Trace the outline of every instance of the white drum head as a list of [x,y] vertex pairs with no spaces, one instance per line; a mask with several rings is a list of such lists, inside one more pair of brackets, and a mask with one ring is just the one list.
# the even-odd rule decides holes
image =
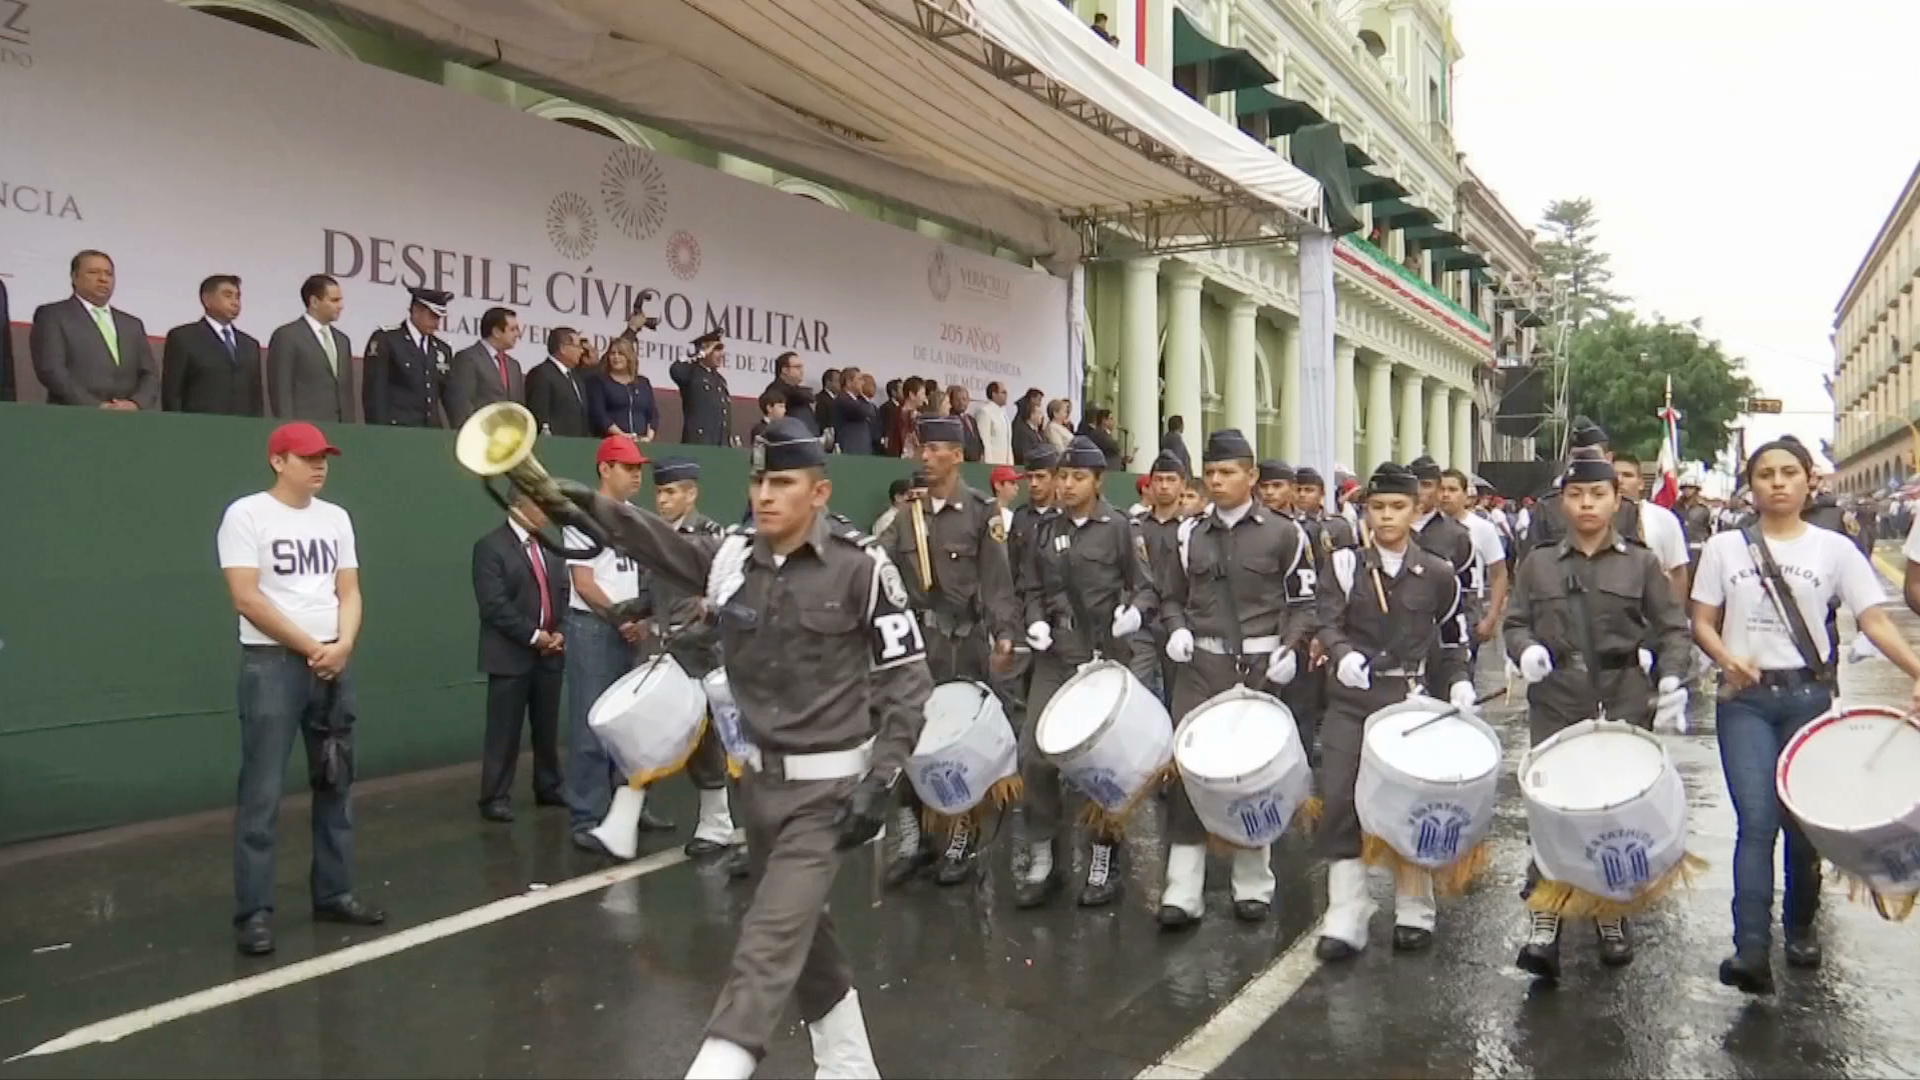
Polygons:
[[980,711],[988,691],[975,682],[950,682],[939,685],[933,690],[924,707],[925,722],[915,750],[916,755],[935,754],[961,740],[972,726]]
[[1243,776],[1268,764],[1280,755],[1291,736],[1297,737],[1293,719],[1284,708],[1258,698],[1246,697],[1221,702],[1196,713],[1182,728],[1175,751],[1183,775],[1222,780]]
[[1629,802],[1649,791],[1666,767],[1665,750],[1657,740],[1639,730],[1611,725],[1569,735],[1563,732],[1534,752],[1522,781],[1528,797],[1563,812],[1600,812]]
[[1433,719],[1447,707],[1437,703],[1431,708],[1407,708],[1381,712],[1367,725],[1366,746],[1382,763],[1407,776],[1434,783],[1454,783],[1481,778],[1497,770],[1501,762],[1501,749],[1478,725],[1457,713],[1431,723],[1417,731],[1412,729]]
[[590,710],[590,721],[618,715],[645,708],[649,703],[649,699],[662,692],[663,684],[670,680],[685,682],[687,678],[676,662],[670,666],[666,661],[656,658],[620,677],[596,700]]
[[1920,730],[1896,713],[1879,709],[1852,709],[1815,722],[1819,727],[1791,745],[1779,765],[1778,790],[1795,816],[1808,824],[1841,831],[1853,831],[1910,818],[1920,805],[1914,778],[1920,775]]
[[1051,755],[1064,754],[1086,743],[1118,710],[1129,688],[1128,671],[1117,665],[1100,665],[1088,669],[1069,681],[1049,702],[1035,735],[1037,747],[1042,754]]

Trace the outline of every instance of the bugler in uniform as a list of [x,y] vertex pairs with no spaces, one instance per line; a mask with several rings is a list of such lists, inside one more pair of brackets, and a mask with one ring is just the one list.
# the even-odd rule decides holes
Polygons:
[[446,427],[446,419],[442,407],[442,389],[454,355],[451,347],[436,334],[454,294],[448,291],[409,287],[412,299],[407,320],[375,330],[364,350],[362,390],[365,423],[382,426]]

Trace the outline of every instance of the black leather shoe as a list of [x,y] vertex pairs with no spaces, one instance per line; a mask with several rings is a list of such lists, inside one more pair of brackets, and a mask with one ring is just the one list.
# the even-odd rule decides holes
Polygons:
[[684,847],[684,853],[690,858],[700,858],[716,854],[728,849],[728,844],[701,837],[694,837]]
[[1753,955],[1738,952],[1722,961],[1719,969],[1719,982],[1749,994],[1764,995],[1773,993],[1774,985],[1769,961],[1765,955]]
[[1635,956],[1627,920],[1621,917],[1616,920],[1596,920],[1596,926],[1601,960],[1604,965],[1610,967],[1621,967],[1631,963]]
[[1823,958],[1823,950],[1814,926],[1800,928],[1789,928],[1786,933],[1784,952],[1788,966],[1799,969],[1814,969],[1821,965]]
[[1392,944],[1394,951],[1411,953],[1424,951],[1430,947],[1433,939],[1433,932],[1423,928],[1404,926],[1396,926],[1393,933]]
[[1165,905],[1158,910],[1157,921],[1162,930],[1180,930],[1192,928],[1199,924],[1200,917],[1189,913],[1177,906]]
[[672,819],[655,813],[649,806],[643,806],[638,825],[639,831],[646,832],[672,832],[676,825]]
[[734,846],[725,861],[725,869],[729,879],[736,880],[745,879],[751,875],[751,866],[748,848],[743,844]]
[[387,917],[384,911],[364,904],[349,894],[324,905],[316,906],[313,913],[316,921],[336,922],[362,926],[375,926],[384,923]]
[[536,794],[535,803],[537,807],[564,807],[568,805],[562,794],[550,793],[548,794]]
[[1255,923],[1266,920],[1270,911],[1270,904],[1264,901],[1252,900],[1235,900],[1234,905],[1234,913],[1236,918],[1242,922]]
[[1125,875],[1125,848],[1117,842],[1109,844],[1096,843],[1091,848],[1088,873],[1078,899],[1078,905],[1082,907],[1101,907],[1112,903],[1120,896]]
[[265,956],[275,951],[275,945],[271,927],[271,918],[269,912],[259,911],[249,916],[236,927],[236,946],[242,954],[250,956]]
[[610,857],[612,856],[597,837],[593,836],[589,828],[579,828],[571,834],[572,844],[578,849],[591,854]]
[[1340,939],[1329,936],[1322,936],[1316,944],[1315,951],[1316,957],[1324,962],[1336,962],[1348,960],[1357,956],[1360,950]]
[[952,886],[964,883],[971,878],[974,867],[976,848],[971,831],[965,824],[951,838],[935,864],[935,879],[941,886]]
[[515,819],[510,805],[502,800],[482,804],[479,809],[480,815],[485,820],[501,823],[510,823]]
[[886,869],[884,881],[886,886],[891,887],[897,886],[915,877],[933,862],[933,854],[921,847],[910,854],[898,855],[891,859]]

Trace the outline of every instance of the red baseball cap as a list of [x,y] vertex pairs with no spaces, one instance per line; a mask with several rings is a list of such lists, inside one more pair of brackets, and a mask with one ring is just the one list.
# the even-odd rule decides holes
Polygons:
[[339,455],[341,451],[330,443],[315,425],[305,422],[292,422],[276,428],[269,437],[267,451],[270,456],[290,453],[302,457]]
[[1007,482],[1017,482],[1021,477],[1019,473],[1010,466],[1002,465],[995,467],[990,473],[990,483],[995,486]]
[[1136,480],[1136,492],[1140,494],[1144,494],[1148,488],[1151,478],[1150,476],[1142,475]]
[[631,437],[623,435],[612,435],[604,438],[599,447],[596,459],[597,463],[619,463],[637,466],[645,464],[648,459],[639,451],[635,442]]

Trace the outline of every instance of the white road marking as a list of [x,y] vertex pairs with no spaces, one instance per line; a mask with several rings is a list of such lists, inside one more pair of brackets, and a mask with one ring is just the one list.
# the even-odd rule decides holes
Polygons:
[[152,1028],[320,977],[503,920],[552,903],[600,890],[686,862],[686,854],[671,848],[630,863],[520,894],[339,950],[280,967],[82,1027],[9,1058],[5,1062],[63,1052],[90,1045],[114,1042]]
[[1323,925],[1317,921],[1293,945],[1238,991],[1223,1007],[1154,1065],[1137,1074],[1136,1080],[1200,1080],[1222,1065],[1295,995],[1322,963],[1314,953]]

